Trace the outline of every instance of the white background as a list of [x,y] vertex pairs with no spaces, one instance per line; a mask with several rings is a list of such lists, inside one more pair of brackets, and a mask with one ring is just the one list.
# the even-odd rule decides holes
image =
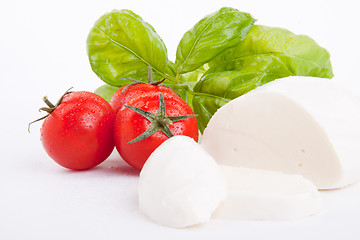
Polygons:
[[123,0],[111,1],[77,1],[73,0],[51,1],[0,1],[0,67],[1,91],[0,95],[1,111],[0,138],[1,142],[0,189],[0,239],[104,239],[196,239],[360,239],[360,182],[341,190],[321,192],[324,208],[322,213],[316,216],[294,221],[236,221],[214,220],[202,226],[179,230],[158,226],[146,219],[137,209],[137,171],[131,169],[114,154],[104,163],[90,171],[76,172],[65,170],[54,163],[43,150],[39,138],[40,123],[33,124],[30,135],[27,131],[27,123],[41,116],[37,109],[43,105],[41,98],[46,95],[55,102],[66,89],[73,87],[77,90],[94,90],[103,83],[92,71],[87,58],[86,47],[87,34],[97,18],[113,9],[131,9],[154,27],[167,46],[170,60],[175,60],[176,47],[183,34],[202,18],[224,6],[233,7],[252,14],[260,24],[287,28],[295,33],[309,35],[329,51],[337,81],[360,95],[359,59],[360,53],[360,8],[357,1],[310,1],[306,0],[290,1],[259,1],[253,0],[239,1],[154,1]]

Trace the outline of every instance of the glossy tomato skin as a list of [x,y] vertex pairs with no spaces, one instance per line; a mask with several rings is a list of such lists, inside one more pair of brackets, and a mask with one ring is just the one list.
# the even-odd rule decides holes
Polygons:
[[115,114],[112,108],[108,102],[96,94],[89,92],[82,91],[67,94],[59,105],[45,120],[41,128],[41,139],[44,149],[53,160],[63,167],[74,170],[85,170],[93,167],[104,161],[111,153],[114,148],[113,131],[113,126],[115,118]]
[[[114,138],[116,148],[120,155],[128,164],[137,169],[141,170],[144,164],[152,152],[168,138],[165,134],[159,131],[147,138],[138,142],[132,143],[127,143],[147,130],[151,124],[147,119],[132,110],[125,107],[122,107],[117,113],[114,126]],[[194,114],[190,106],[175,93],[171,89],[171,91],[163,93],[165,101],[166,113],[169,116],[176,116]],[[149,91],[140,97],[129,99],[125,105],[133,106],[155,114],[158,112],[159,102],[159,93],[155,91]],[[175,135],[185,135],[191,137],[196,141],[198,141],[198,129],[196,117],[190,118],[175,122],[169,125],[171,132]]]
[[158,92],[174,94],[176,95],[176,93],[172,91],[172,90],[165,86],[148,84],[142,83],[137,83],[139,84],[134,84],[130,86],[126,85],[117,90],[112,97],[110,101],[110,104],[113,108],[116,114],[122,107],[125,104],[131,99],[133,100],[141,98],[150,92]]

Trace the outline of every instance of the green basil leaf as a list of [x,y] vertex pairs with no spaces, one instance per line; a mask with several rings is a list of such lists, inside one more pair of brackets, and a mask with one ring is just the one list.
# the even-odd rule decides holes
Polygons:
[[[212,60],[209,64],[210,68],[215,67],[212,71],[227,70],[236,70],[243,69],[245,64],[248,66],[254,65],[267,59],[280,60],[292,75],[301,76],[312,76],[326,78],[333,78],[332,67],[330,61],[330,55],[327,50],[318,45],[314,40],[307,36],[303,35],[296,35],[286,29],[255,25],[250,31],[245,40],[238,45],[225,51],[220,55]],[[270,66],[272,63],[268,60]]]
[[176,59],[175,63],[176,67],[176,72],[179,74],[187,73],[196,69],[203,65],[226,49],[240,43],[245,37],[253,25],[255,21],[250,14],[241,12],[232,8],[222,8],[217,12],[200,20],[193,28],[184,34],[177,48]]
[[329,78],[333,77],[329,53],[309,37],[302,35],[296,35],[287,30],[276,28],[272,28],[261,26],[254,26],[249,33],[245,40],[237,46],[226,51],[208,63],[210,67],[201,80],[194,86],[193,107],[195,112],[198,116],[199,129],[202,132],[216,110],[231,100],[244,94],[253,89],[276,79],[291,76],[312,76],[316,77]]
[[178,94],[183,100],[187,102],[190,107],[193,108],[192,103],[192,99],[193,95],[192,93],[194,88],[196,84],[201,78],[208,68],[206,64],[193,71],[182,75],[181,75],[177,83],[176,83],[172,81],[165,81],[165,84],[168,86]]
[[93,70],[102,80],[111,85],[115,86],[119,86],[128,82],[127,78],[146,81],[148,75],[147,70],[147,66],[151,66],[154,71],[154,79],[160,79],[166,76],[168,69],[168,64],[167,50],[162,40],[151,25],[146,22],[139,16],[129,10],[115,10],[102,16],[94,25],[89,34],[87,40],[87,47],[90,64]]

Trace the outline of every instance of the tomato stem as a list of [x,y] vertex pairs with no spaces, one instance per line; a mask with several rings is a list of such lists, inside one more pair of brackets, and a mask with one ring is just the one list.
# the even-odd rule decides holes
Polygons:
[[47,105],[49,108],[55,108],[55,104],[54,106],[48,99],[46,95],[45,97],[44,95],[43,100]]
[[[164,82],[167,78],[166,77],[161,80],[157,81],[154,81],[153,77],[152,68],[153,67],[149,66],[147,67],[148,71],[148,81],[147,79],[148,84],[155,85],[159,85]],[[138,84],[143,84],[144,82],[130,78],[121,78],[124,79],[130,80],[133,82],[128,84],[122,89],[122,92],[125,92],[126,89],[133,85]]]
[[147,67],[148,71],[148,84],[151,84],[153,81],[152,67],[150,66]]
[[32,124],[39,121],[44,119],[48,117],[61,103],[63,99],[67,94],[72,93],[69,91],[73,88],[71,87],[64,93],[55,105],[51,103],[47,97],[48,96],[44,96],[42,99],[48,107],[42,107],[38,110],[40,111],[44,111],[48,113],[48,114],[40,118],[33,121],[28,124],[28,131],[30,134],[30,128],[31,124]]
[[152,67],[150,66],[147,67],[148,71],[148,84],[154,85],[158,85],[162,83],[167,79],[166,77],[161,80],[157,81],[154,81],[153,76],[153,74]]
[[175,79],[175,83],[179,83],[180,75],[180,73],[177,73]]

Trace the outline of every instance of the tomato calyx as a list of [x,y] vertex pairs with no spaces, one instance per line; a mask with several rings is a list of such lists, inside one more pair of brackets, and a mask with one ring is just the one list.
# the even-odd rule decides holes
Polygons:
[[50,100],[46,97],[48,96],[44,96],[42,100],[44,101],[47,106],[48,107],[41,107],[39,110],[40,112],[43,111],[47,112],[48,114],[40,118],[33,121],[28,124],[28,132],[30,132],[30,128],[31,124],[35,123],[36,122],[40,121],[48,117],[61,103],[63,99],[67,94],[72,93],[72,91],[69,91],[74,87],[71,87],[65,92],[57,102],[55,105],[49,101]]
[[159,105],[157,114],[152,113],[136,107],[125,105],[123,106],[134,111],[142,116],[152,123],[149,128],[139,136],[128,142],[128,144],[138,142],[147,138],[159,131],[163,132],[166,136],[170,137],[174,136],[169,127],[169,125],[173,124],[174,122],[190,118],[198,116],[196,114],[176,116],[166,116],[165,102],[163,94],[159,91]]
[[[147,67],[148,71],[148,81],[147,83],[151,85],[155,85],[157,86],[164,82],[166,79],[167,78],[162,78],[164,79],[158,81],[154,81],[152,71],[152,67],[150,66]],[[123,93],[128,87],[129,87],[136,84],[144,84],[144,82],[135,79],[129,78],[127,78],[127,79],[132,81],[133,82],[125,86],[122,90]]]

